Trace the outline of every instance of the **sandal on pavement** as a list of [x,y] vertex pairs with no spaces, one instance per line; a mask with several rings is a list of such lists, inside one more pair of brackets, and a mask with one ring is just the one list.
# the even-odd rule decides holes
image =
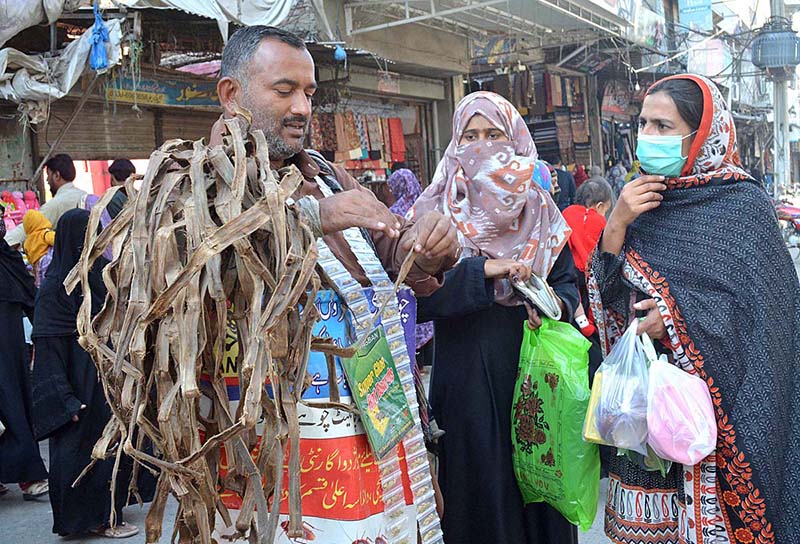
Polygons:
[[98,536],[115,539],[123,539],[132,537],[138,534],[140,530],[136,526],[122,522],[114,527],[106,526],[92,530],[91,533]]
[[27,501],[32,501],[49,493],[49,486],[48,481],[44,480],[36,481],[19,484],[23,494],[23,499]]

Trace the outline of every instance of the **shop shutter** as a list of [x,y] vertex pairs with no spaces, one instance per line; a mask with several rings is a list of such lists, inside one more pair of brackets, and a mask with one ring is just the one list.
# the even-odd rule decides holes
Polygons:
[[[134,111],[129,104],[116,104],[86,103],[56,150],[57,153],[68,153],[74,160],[113,160],[118,158],[145,159],[156,149],[153,112],[144,108],[139,112]],[[37,132],[39,152],[42,156],[50,149],[51,143],[55,141],[76,105],[76,100],[63,99],[52,103],[48,123],[33,127]]]
[[186,110],[173,110],[163,110],[162,116],[163,136],[165,142],[171,139],[197,140],[203,138],[207,144],[209,136],[213,125],[221,114],[217,112],[210,112]]

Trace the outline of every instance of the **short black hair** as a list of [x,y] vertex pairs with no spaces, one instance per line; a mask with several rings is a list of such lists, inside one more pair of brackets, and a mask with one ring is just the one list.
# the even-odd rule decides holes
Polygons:
[[242,70],[248,63],[262,41],[268,39],[280,41],[298,49],[307,49],[305,43],[301,38],[294,34],[276,27],[263,25],[256,25],[240,28],[229,39],[223,50],[219,78],[230,77],[236,79],[242,84],[247,84]]
[[108,172],[119,182],[125,182],[130,176],[136,172],[135,167],[131,161],[127,159],[118,159],[113,161],[111,165],[108,168]]
[[393,173],[401,169],[407,169],[407,167],[406,163],[402,161],[400,161],[392,163],[391,168],[391,172]]
[[70,182],[74,181],[76,174],[76,170],[71,157],[67,154],[61,153],[63,154],[57,154],[53,156],[46,162],[45,166],[52,171],[58,172],[65,181]]
[[683,119],[694,131],[698,130],[701,123],[704,111],[703,98],[703,94],[699,85],[690,79],[681,78],[664,80],[658,82],[652,86],[648,94],[653,94],[658,92],[662,92],[666,94],[673,100],[680,115]]
[[558,164],[562,162],[562,159],[560,155],[556,154],[557,155],[551,155],[547,161],[545,161],[549,163],[552,165]]
[[612,188],[608,182],[601,178],[589,178],[578,188],[575,199],[577,203],[587,208],[592,207],[601,202],[611,202],[613,199],[613,192]]

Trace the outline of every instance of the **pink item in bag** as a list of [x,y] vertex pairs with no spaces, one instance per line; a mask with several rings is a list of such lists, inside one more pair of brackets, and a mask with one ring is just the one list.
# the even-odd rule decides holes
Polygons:
[[663,355],[659,358],[651,361],[648,391],[648,407],[647,411],[648,443],[659,457],[686,465],[695,465],[715,450],[717,437],[717,426],[711,397],[705,381],[669,363]]

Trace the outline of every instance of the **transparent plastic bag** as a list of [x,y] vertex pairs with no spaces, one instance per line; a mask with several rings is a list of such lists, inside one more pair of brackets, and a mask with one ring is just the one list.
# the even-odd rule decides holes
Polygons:
[[717,429],[712,400],[706,382],[697,376],[688,373],[668,362],[665,356],[651,362],[648,392],[648,409],[647,413],[648,443],[660,457],[686,465],[695,465],[716,449]]
[[601,440],[618,448],[631,450],[647,456],[647,398],[649,379],[647,360],[641,338],[637,335],[638,321],[634,321],[603,362],[598,372],[602,372],[602,389],[596,411],[596,428]]

